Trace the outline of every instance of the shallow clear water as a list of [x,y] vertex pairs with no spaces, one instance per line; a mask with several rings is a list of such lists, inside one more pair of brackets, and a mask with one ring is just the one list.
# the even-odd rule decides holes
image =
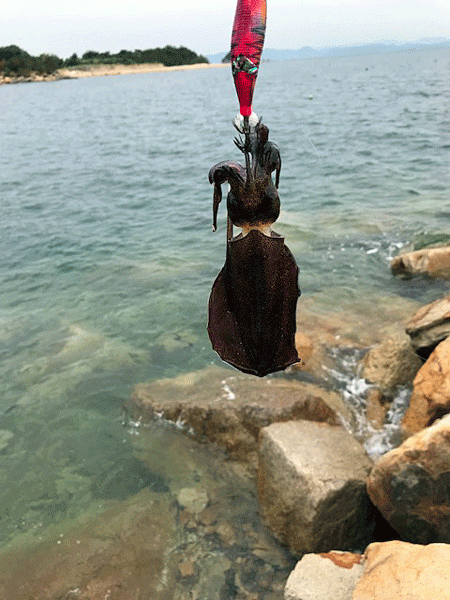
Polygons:
[[[210,348],[205,328],[207,299],[211,285],[224,261],[225,210],[219,209],[219,232],[212,234],[212,191],[207,179],[210,166],[224,159],[239,159],[231,123],[237,108],[229,69],[211,69],[110,77],[0,87],[0,195],[1,199],[0,402],[0,540],[4,543],[26,530],[41,535],[46,525],[80,515],[101,499],[128,497],[149,484],[168,494],[173,486],[156,463],[155,474],[144,472],[133,450],[133,436],[122,426],[121,406],[136,383],[198,369],[219,361]],[[396,301],[404,297],[427,303],[447,291],[447,284],[419,279],[406,284],[391,277],[387,260],[404,245],[449,240],[450,215],[450,51],[444,51],[263,63],[255,92],[255,110],[263,116],[283,157],[280,190],[282,213],[275,229],[284,235],[301,268],[302,298],[312,301],[317,312],[375,307],[379,296]]]

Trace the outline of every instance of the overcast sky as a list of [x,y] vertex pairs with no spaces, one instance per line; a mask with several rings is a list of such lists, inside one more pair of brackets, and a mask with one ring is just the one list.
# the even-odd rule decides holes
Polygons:
[[[117,52],[122,49],[143,49],[166,45],[185,46],[203,55],[228,51],[236,0],[10,0],[2,13],[0,32],[0,46],[15,44],[34,55],[46,52],[65,58],[75,52],[80,55],[89,50]],[[316,48],[384,41],[396,41],[401,42],[434,37],[450,37],[450,0],[268,0],[268,15],[265,47],[282,49],[312,46]]]

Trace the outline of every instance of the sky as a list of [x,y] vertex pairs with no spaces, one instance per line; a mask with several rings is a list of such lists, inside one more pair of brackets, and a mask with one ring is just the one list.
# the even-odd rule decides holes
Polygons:
[[[65,59],[75,52],[80,56],[87,50],[118,52],[122,49],[130,50],[151,48],[168,45],[185,46],[200,54],[206,55],[229,50],[231,31],[237,0],[9,0],[7,8],[2,11],[0,34],[0,47],[15,44],[32,54],[53,53]],[[403,42],[436,37],[450,38],[450,0],[267,0],[267,24],[265,48],[298,49],[308,45],[317,48],[379,42]]]

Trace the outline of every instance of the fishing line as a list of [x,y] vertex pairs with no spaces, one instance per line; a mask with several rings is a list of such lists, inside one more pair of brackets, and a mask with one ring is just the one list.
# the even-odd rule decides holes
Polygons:
[[303,126],[299,125],[300,129],[303,135],[309,143],[310,144],[313,151],[313,152],[317,158],[321,159],[323,158],[319,153],[311,139],[305,130]]

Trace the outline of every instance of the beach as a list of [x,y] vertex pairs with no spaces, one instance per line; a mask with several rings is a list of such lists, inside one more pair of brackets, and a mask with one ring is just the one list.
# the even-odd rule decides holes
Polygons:
[[0,75],[0,85],[5,84],[40,81],[55,81],[63,79],[74,79],[90,77],[100,77],[104,76],[156,72],[214,68],[228,66],[224,64],[217,64],[201,63],[171,66],[165,66],[160,63],[144,63],[142,64],[133,64],[129,65],[121,64],[80,65],[76,67],[64,68],[60,69],[49,75],[43,75],[34,73],[29,76],[14,77],[4,76]]

